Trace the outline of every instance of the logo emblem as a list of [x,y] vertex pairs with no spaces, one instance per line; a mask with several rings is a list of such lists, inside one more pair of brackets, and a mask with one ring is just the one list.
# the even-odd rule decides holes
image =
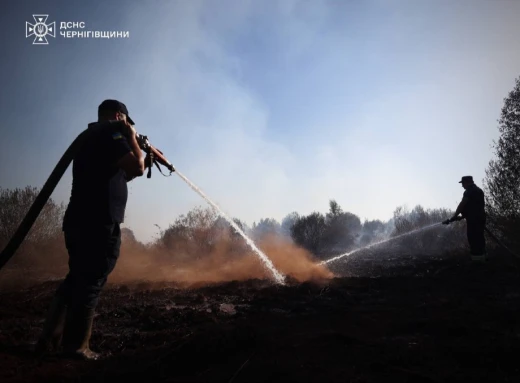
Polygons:
[[35,36],[33,44],[38,45],[48,45],[48,41],[46,37],[48,35],[55,37],[55,22],[48,24],[46,22],[49,15],[32,15],[35,21],[34,25],[26,21],[26,38],[27,38],[33,35]]

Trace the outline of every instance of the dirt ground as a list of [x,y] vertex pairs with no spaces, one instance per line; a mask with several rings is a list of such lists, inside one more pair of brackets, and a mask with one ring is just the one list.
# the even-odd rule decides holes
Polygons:
[[486,264],[470,264],[462,254],[445,257],[379,257],[375,254],[349,259],[337,267],[349,269],[347,275],[322,282],[290,283],[286,286],[274,286],[267,281],[257,280],[223,283],[195,289],[181,289],[170,283],[109,284],[101,297],[91,344],[94,350],[104,352],[107,357],[97,363],[54,359],[36,360],[31,356],[29,344],[34,341],[41,329],[44,315],[58,281],[51,281],[18,291],[0,292],[0,382],[96,382],[107,381],[200,382],[520,382],[520,292],[519,271],[507,256],[496,253]]

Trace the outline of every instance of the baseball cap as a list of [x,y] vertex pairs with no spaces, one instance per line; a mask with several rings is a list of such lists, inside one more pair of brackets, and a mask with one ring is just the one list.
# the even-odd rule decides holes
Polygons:
[[132,125],[135,125],[134,121],[130,118],[128,111],[128,110],[125,104],[117,100],[111,99],[107,99],[102,102],[98,107],[98,111],[104,110],[115,111],[124,113],[127,117],[128,122]]
[[473,182],[473,180],[472,176],[463,176],[461,180],[460,182],[459,180],[459,183],[466,182]]

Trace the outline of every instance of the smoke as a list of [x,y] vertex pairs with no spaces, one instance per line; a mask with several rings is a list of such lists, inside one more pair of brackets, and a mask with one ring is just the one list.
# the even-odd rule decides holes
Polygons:
[[[63,238],[60,236],[55,236],[44,240],[34,241],[28,240],[24,241],[13,257],[0,271],[0,291],[15,290],[26,288],[39,283],[60,278],[64,278],[67,272],[68,257]],[[5,247],[0,242],[0,249]]]
[[[187,288],[232,281],[243,281],[251,279],[271,280],[272,275],[240,236],[236,235],[226,223],[216,220],[210,210],[199,209],[191,212],[185,217],[181,217],[153,244],[143,244],[135,239],[131,230],[123,230],[121,254],[115,269],[109,277],[109,284],[128,284],[138,282],[166,282]],[[420,228],[437,223],[447,215],[445,210],[425,210],[418,206],[410,212],[406,209],[397,209],[393,220],[386,223],[376,222],[372,225],[365,224],[353,247],[330,255],[327,259],[356,250],[356,258],[379,257],[391,253],[393,258],[413,254],[417,255],[440,254],[464,246],[465,228],[463,223],[454,223],[448,227],[439,226],[421,232]],[[35,243],[26,241],[17,254],[0,273],[0,288],[12,287],[17,288],[50,280],[64,278],[67,272],[68,257],[61,235],[48,240]],[[320,265],[312,254],[279,233],[266,231],[254,234],[255,243],[269,258],[277,269],[291,280],[298,282],[312,281],[319,282],[338,276],[328,269],[329,265]],[[341,267],[334,265],[333,270],[339,270],[342,276],[350,267],[343,263]],[[383,244],[375,244],[399,235],[403,236]],[[415,230],[420,230],[409,235],[402,235]]]
[[[174,254],[167,249],[156,246],[147,246],[123,237],[120,257],[113,272],[109,275],[108,284],[128,284],[142,282],[170,282],[181,288],[193,288],[210,284],[257,279],[272,280],[272,275],[246,246],[237,249],[236,243],[229,239],[224,238],[218,241],[210,252],[201,252],[194,255],[191,247],[187,244],[176,247]],[[58,280],[66,277],[68,257],[63,241],[58,238],[46,245],[24,247],[0,273],[0,289],[4,291],[29,287],[36,284],[52,280]],[[313,281],[318,283],[334,277],[334,274],[325,267],[317,264],[309,252],[276,235],[262,237],[256,244],[272,261],[275,267],[290,279],[297,282]]]
[[[238,251],[230,240],[221,239],[210,252],[193,255],[191,249],[176,248],[175,256],[170,255],[167,250],[156,249],[145,249],[128,244],[123,246],[121,256],[115,269],[109,279],[109,283],[154,282],[172,282],[182,287],[195,287],[213,283],[218,283],[230,281],[243,281],[251,279],[271,279],[272,275],[252,252],[245,249]],[[312,281],[317,282],[332,278],[334,274],[325,267],[317,264],[310,253],[288,241],[275,235],[270,235],[264,237],[257,242],[258,247],[271,259],[275,267],[285,275],[298,282]]]

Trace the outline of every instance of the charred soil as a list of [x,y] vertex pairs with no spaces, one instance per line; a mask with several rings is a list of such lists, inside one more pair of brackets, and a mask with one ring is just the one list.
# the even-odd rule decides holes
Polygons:
[[30,354],[30,343],[35,341],[41,329],[46,310],[59,281],[52,281],[16,291],[3,291],[0,296],[0,382],[142,381],[165,382],[261,382],[288,381],[313,382],[422,382],[469,381],[520,382],[520,286],[517,268],[498,253],[485,264],[472,264],[461,256],[441,258],[415,256],[391,264],[370,258],[350,260],[351,275],[322,282],[290,283],[286,286],[273,286],[269,281],[257,280],[222,283],[189,289],[182,288],[171,283],[132,283],[107,285],[100,302],[91,341],[91,348],[107,355],[102,361],[90,362],[63,360],[57,357],[37,360]]

